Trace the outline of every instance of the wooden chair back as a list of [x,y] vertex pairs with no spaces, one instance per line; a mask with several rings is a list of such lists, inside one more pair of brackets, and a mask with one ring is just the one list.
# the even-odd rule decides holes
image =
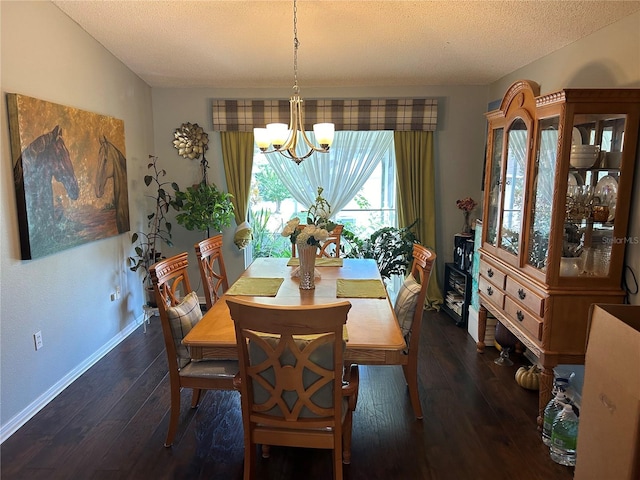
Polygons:
[[[341,237],[344,226],[342,225],[336,225],[331,231],[327,240],[323,243],[318,252],[317,257],[319,258],[323,257],[332,258],[340,257],[340,249]],[[292,257],[297,257],[295,242],[292,246]],[[304,229],[305,225],[300,225],[296,228],[300,230]]]
[[170,378],[179,382],[177,378],[179,369],[178,356],[168,315],[167,308],[177,306],[183,297],[192,292],[191,286],[187,271],[188,265],[188,253],[185,252],[160,261],[150,267],[150,275],[153,286],[162,327],[166,350],[168,358]]
[[177,430],[180,414],[181,388],[189,388],[193,390],[191,407],[195,408],[198,404],[203,390],[215,389],[234,390],[234,378],[238,371],[238,363],[234,360],[215,360],[191,362],[189,351],[182,343],[182,339],[202,317],[198,297],[192,289],[188,275],[188,253],[184,252],[170,258],[162,260],[151,266],[150,272],[162,327],[169,370],[171,402],[170,420],[165,445],[167,447],[172,445]]
[[344,226],[342,225],[336,225],[330,233],[329,237],[322,245],[319,251],[318,257],[330,257],[328,258],[336,257],[334,258],[340,257],[340,249],[341,237]]
[[406,361],[403,365],[403,370],[409,391],[410,399],[416,418],[422,419],[423,415],[418,390],[418,357],[420,338],[420,334],[428,286],[434,262],[436,258],[436,254],[428,248],[418,244],[414,244],[413,249],[413,261],[410,272],[411,274],[420,285],[420,289],[417,298],[413,314],[413,318],[409,332],[405,337],[405,341],[407,342]]
[[223,240],[222,233],[195,244],[195,250],[204,289],[207,309],[210,309],[213,305],[229,288],[222,250]]
[[425,302],[432,268],[436,258],[436,254],[431,250],[419,244],[414,244],[413,249],[413,261],[410,273],[420,284],[420,291],[418,296],[412,324],[410,331],[408,345],[409,355],[413,351],[417,352],[424,309]]
[[351,417],[357,391],[357,370],[350,379],[356,385],[347,392],[353,397],[351,403],[344,400],[345,392],[343,385],[343,353],[344,347],[343,330],[351,304],[347,301],[324,305],[291,306],[263,305],[237,298],[228,298],[227,303],[235,326],[240,368],[239,376],[245,440],[245,479],[250,478],[255,459],[257,444],[334,449],[334,478],[342,478],[343,448],[346,452],[346,461],[350,456]]

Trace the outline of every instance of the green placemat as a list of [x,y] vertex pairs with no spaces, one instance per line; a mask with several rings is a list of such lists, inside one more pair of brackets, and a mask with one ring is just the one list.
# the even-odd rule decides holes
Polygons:
[[280,287],[284,280],[283,278],[271,278],[249,277],[241,277],[227,290],[226,295],[233,295],[260,296],[271,297],[275,297]]
[[387,294],[383,284],[380,280],[374,279],[337,279],[337,298],[386,298]]
[[[342,267],[344,258],[324,258],[316,258],[315,265],[317,267]],[[286,266],[299,266],[299,258],[295,257],[296,258],[290,258]]]

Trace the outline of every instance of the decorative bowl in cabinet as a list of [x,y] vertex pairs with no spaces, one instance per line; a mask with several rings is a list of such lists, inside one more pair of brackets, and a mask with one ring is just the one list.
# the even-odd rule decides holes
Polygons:
[[570,164],[575,168],[589,168],[593,166],[598,158],[600,149],[599,146],[587,145],[573,145],[571,149],[570,160]]

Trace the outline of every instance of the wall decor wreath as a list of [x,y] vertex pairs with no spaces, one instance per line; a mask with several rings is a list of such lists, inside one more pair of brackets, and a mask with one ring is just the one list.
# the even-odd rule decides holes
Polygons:
[[185,158],[192,159],[198,159],[205,153],[208,148],[208,144],[209,140],[208,135],[198,124],[184,123],[174,132],[173,146],[178,150],[178,154]]

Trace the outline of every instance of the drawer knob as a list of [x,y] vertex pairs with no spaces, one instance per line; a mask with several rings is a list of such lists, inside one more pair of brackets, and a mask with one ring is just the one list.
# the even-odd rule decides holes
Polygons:
[[490,296],[494,295],[493,294],[493,290],[491,286],[487,287],[487,294]]
[[487,272],[488,275],[491,279],[494,275],[494,272],[490,267]]
[[519,289],[518,291],[518,295],[521,300],[524,300],[526,297],[526,293],[523,289]]
[[524,319],[524,313],[523,315],[522,311],[518,310],[516,314],[518,321],[522,322]]

